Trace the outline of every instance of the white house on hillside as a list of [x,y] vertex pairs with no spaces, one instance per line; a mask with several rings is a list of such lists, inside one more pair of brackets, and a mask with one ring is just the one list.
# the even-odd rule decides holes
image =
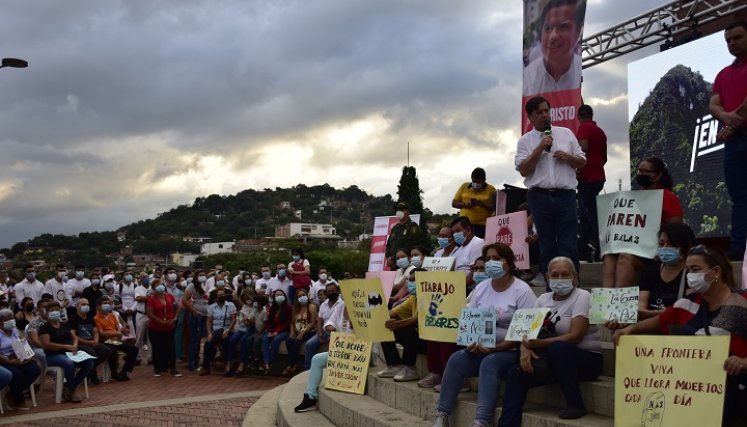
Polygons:
[[201,246],[201,255],[212,255],[220,253],[232,252],[235,242],[230,241],[228,242],[219,242],[203,243]]

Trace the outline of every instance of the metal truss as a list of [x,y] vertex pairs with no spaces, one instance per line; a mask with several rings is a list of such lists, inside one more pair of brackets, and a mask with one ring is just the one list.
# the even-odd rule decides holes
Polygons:
[[599,33],[583,39],[582,44],[582,67],[585,69],[650,45],[668,41],[671,45],[673,39],[678,39],[698,36],[697,28],[710,22],[747,10],[747,0],[682,0],[671,2]]

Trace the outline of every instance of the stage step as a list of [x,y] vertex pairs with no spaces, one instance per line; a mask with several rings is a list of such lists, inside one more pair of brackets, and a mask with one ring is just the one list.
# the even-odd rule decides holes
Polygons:
[[278,401],[283,389],[285,388],[285,385],[281,385],[265,392],[249,409],[246,414],[242,425],[243,427],[264,426],[272,426],[276,425],[276,417],[278,409]]
[[[277,427],[331,427],[344,424],[335,424],[328,419],[319,411],[312,411],[300,413],[294,412],[294,408],[301,403],[306,388],[308,376],[308,370],[293,377],[283,388],[277,400],[276,423]],[[251,423],[255,426],[262,426],[266,425],[271,426],[276,424],[271,424]]]

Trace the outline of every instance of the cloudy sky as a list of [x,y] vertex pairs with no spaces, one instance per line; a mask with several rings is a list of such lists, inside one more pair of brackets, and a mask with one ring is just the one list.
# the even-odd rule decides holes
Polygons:
[[[451,195],[475,166],[484,166],[493,185],[522,183],[512,164],[520,123],[522,1],[518,0],[275,0],[47,1],[5,0],[0,18],[1,56],[28,59],[29,69],[0,69],[0,248],[45,232],[73,234],[84,231],[111,230],[213,193],[228,195],[245,189],[328,183],[339,188],[354,184],[376,195],[395,193],[409,140],[411,164],[417,167],[426,205],[436,212],[450,212]],[[618,177],[628,186],[626,63],[657,51],[650,48],[584,71],[583,96],[597,111],[597,120],[609,134],[608,190],[616,189]],[[589,0],[585,34],[590,35],[655,7],[649,0]]]

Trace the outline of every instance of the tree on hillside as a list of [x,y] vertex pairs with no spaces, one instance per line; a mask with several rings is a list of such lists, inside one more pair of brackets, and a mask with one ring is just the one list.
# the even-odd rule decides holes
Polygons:
[[423,239],[421,243],[430,249],[432,245],[431,239],[428,230],[427,224],[432,215],[432,211],[423,208],[422,193],[423,193],[419,186],[419,180],[417,176],[416,168],[412,166],[404,166],[402,170],[402,175],[399,182],[397,191],[398,201],[404,201],[409,205],[411,214],[420,214],[420,227],[422,231]]

